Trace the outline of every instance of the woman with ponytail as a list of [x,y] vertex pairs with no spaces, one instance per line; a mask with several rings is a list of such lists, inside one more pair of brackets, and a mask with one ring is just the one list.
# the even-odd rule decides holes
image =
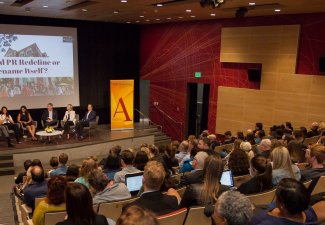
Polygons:
[[242,184],[237,190],[243,194],[254,194],[262,192],[269,190],[273,188],[272,179],[272,166],[270,162],[263,156],[256,156],[251,159],[250,169],[250,173],[252,177],[250,180],[245,183]]

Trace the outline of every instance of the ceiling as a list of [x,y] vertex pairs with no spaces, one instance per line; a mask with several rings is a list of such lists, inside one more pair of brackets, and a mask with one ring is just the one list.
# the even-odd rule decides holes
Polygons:
[[[234,18],[236,10],[240,7],[248,7],[248,12],[244,15],[248,17],[254,16],[277,15],[287,14],[314,13],[325,12],[325,0],[226,0],[219,8],[201,7],[198,0],[123,0],[102,0],[0,0],[0,14],[10,15],[44,17],[70,19],[124,23],[143,24],[160,23],[180,21],[199,20],[222,18]],[[255,3],[255,6],[249,6],[249,3]],[[14,2],[22,2],[22,4],[14,4]],[[155,5],[159,3],[163,5],[159,7]],[[276,13],[275,9],[281,10]]]

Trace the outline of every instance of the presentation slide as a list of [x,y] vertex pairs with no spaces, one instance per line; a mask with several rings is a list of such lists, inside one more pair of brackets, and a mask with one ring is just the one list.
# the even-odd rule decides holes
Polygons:
[[75,106],[79,106],[79,99],[77,43],[77,32],[76,28],[51,27],[37,26],[5,25],[0,25],[0,94],[1,104],[6,106],[10,109],[19,109],[21,105],[25,105],[29,108],[44,108],[48,102],[52,102],[55,107],[62,107],[72,103]]

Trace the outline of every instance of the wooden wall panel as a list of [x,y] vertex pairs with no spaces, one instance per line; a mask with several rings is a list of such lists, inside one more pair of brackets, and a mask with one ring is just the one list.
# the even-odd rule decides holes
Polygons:
[[266,128],[274,124],[280,124],[290,120],[295,127],[304,126],[309,127],[311,122],[316,121],[325,120],[325,108],[323,105],[325,98],[325,77],[309,75],[305,75],[295,74],[299,41],[300,29],[300,25],[284,25],[282,26],[270,26],[223,28],[221,38],[221,52],[220,56],[221,62],[254,63],[262,63],[262,73],[261,86],[260,90],[256,90],[241,88],[223,87],[219,87],[218,92],[216,127],[216,133],[222,133],[228,130],[235,132],[239,130],[245,131],[249,128],[254,128],[255,122],[263,122]]

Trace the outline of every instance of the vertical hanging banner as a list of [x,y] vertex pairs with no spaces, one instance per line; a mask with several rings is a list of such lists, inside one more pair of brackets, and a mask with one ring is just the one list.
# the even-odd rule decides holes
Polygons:
[[134,128],[134,80],[111,80],[110,83],[111,117],[111,130],[115,130],[132,129]]

